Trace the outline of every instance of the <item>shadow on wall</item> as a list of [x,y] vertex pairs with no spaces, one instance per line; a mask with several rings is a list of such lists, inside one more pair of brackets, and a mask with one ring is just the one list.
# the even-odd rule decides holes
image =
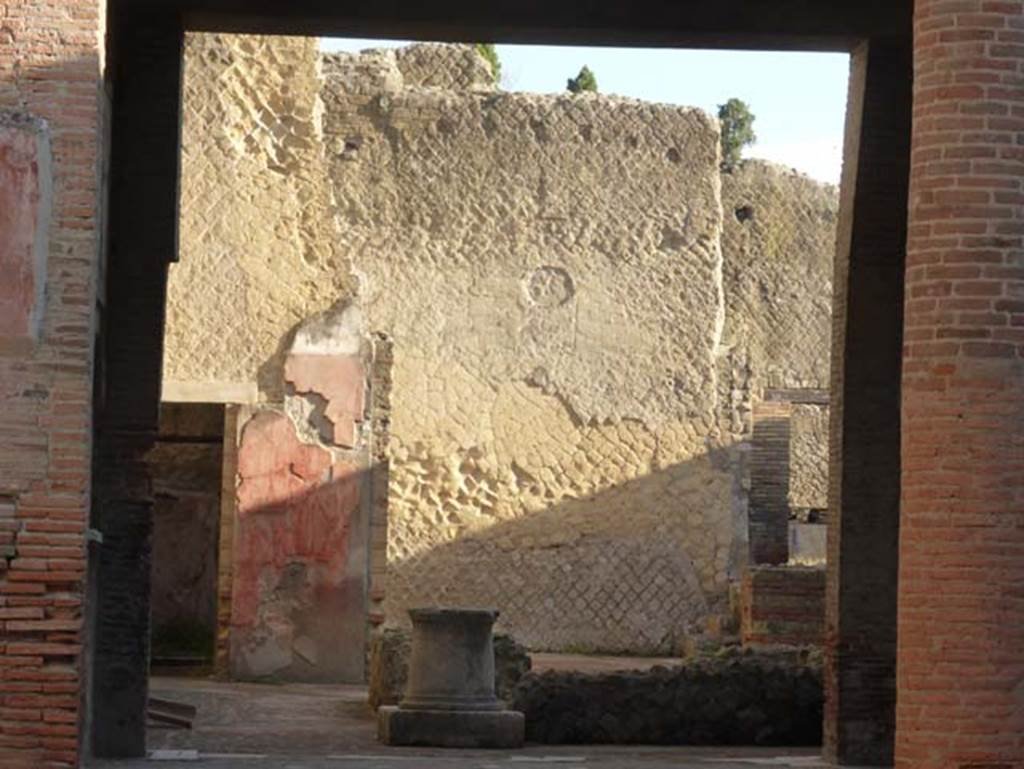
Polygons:
[[[730,445],[585,497],[563,500],[522,518],[457,527],[445,524],[441,511],[423,511],[451,541],[423,549],[414,557],[390,559],[387,570],[387,615],[395,622],[406,622],[405,609],[415,606],[492,606],[500,611],[499,627],[531,648],[583,652],[676,653],[688,632],[712,613],[726,611],[729,570],[746,558],[745,522],[734,508],[711,511],[717,525],[731,536],[731,563],[723,565],[726,584],[705,584],[693,562],[714,560],[695,542],[683,542],[682,531],[703,528],[706,514],[696,521],[687,486],[735,481],[737,448]],[[234,534],[231,638],[232,672],[242,678],[278,677],[290,680],[353,680],[361,674],[366,642],[367,514],[370,483],[379,471],[322,466],[292,458],[281,473],[264,466],[260,504],[246,506],[243,478]],[[636,520],[630,511],[649,507],[656,497],[673,501],[654,519]]]
[[152,657],[156,659],[188,657],[211,660],[216,621],[217,539],[220,511],[222,443],[160,441],[147,455],[154,478],[151,597]]
[[[542,510],[514,520],[501,520],[481,516],[478,525],[451,525],[442,510],[423,511],[419,520],[431,523],[450,540],[407,557],[388,556],[387,600],[389,621],[407,623],[406,608],[429,605],[488,606],[501,610],[498,627],[535,651],[676,654],[684,637],[710,614],[727,611],[729,581],[746,558],[746,510],[741,506],[739,446],[726,446],[587,496],[563,499]],[[713,510],[698,509],[702,485],[723,484],[731,491],[729,504]],[[636,513],[652,509],[652,500],[666,500],[652,513]],[[715,559],[723,542],[727,557]]]
[[284,375],[285,360],[294,343],[295,337],[300,329],[308,320],[304,318],[293,324],[280,338],[272,356],[263,362],[257,369],[257,385],[261,393],[272,393],[283,389],[285,380]]

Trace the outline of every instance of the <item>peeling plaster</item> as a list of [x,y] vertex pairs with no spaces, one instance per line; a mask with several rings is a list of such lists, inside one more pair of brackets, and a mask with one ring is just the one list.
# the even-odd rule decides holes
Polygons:
[[52,202],[52,165],[49,128],[46,121],[26,114],[0,111],[0,252],[0,341],[0,354],[10,347],[19,352],[39,340],[45,306],[45,294]]

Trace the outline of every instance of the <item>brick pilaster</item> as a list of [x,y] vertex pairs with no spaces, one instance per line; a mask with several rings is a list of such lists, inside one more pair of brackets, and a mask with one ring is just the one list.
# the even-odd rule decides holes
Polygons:
[[897,543],[899,526],[900,380],[903,282],[906,235],[906,207],[910,137],[911,39],[868,40],[853,53],[834,285],[826,616],[825,719],[825,754],[841,764],[886,766],[892,762],[895,700]]

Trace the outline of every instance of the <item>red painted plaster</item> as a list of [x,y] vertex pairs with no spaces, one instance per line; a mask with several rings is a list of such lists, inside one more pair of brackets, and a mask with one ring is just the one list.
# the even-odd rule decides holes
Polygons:
[[293,384],[298,393],[316,392],[327,400],[325,415],[333,424],[333,442],[339,446],[352,447],[356,444],[356,423],[362,422],[365,406],[365,371],[362,363],[356,356],[338,355],[293,354],[288,356],[285,365],[285,380]]
[[344,582],[351,522],[359,503],[357,466],[343,462],[333,462],[329,452],[322,448],[301,443],[290,420],[283,414],[267,411],[254,416],[244,428],[238,454],[238,476],[235,563],[232,604],[232,626],[251,627],[256,623],[263,595],[261,585],[276,584],[285,567],[297,563],[305,564],[314,576],[313,592],[339,590]]
[[32,335],[32,316],[37,294],[37,281],[44,277],[36,274],[35,246],[41,198],[39,146],[38,139],[34,132],[13,126],[0,126],[0,277],[0,335],[11,337],[28,337]]

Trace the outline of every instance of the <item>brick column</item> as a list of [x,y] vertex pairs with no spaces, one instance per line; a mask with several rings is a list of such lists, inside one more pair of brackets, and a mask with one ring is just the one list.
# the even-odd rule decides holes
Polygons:
[[896,765],[905,769],[1024,766],[1024,1],[922,0],[916,1],[914,114],[905,329]]

